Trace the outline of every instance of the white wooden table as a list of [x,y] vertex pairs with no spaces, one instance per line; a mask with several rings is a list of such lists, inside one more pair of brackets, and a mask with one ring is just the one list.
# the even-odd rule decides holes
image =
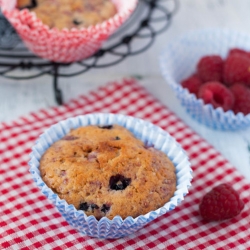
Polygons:
[[[214,146],[218,150],[250,181],[250,128],[239,132],[229,132],[215,131],[199,124],[191,118],[180,105],[172,91],[162,78],[160,72],[158,65],[158,56],[167,41],[169,41],[180,35],[186,31],[210,27],[216,27],[229,28],[246,32],[250,32],[250,0],[180,0],[180,8],[175,16],[169,29],[161,35],[157,37],[156,41],[150,49],[142,54],[128,58],[118,65],[109,68],[101,69],[93,69],[86,73],[73,78],[60,78],[59,83],[64,95],[64,102],[97,87],[111,80],[118,80],[124,76],[139,75],[143,77],[141,81],[152,94],[166,105],[191,127]],[[0,78],[0,121],[9,121],[33,111],[56,105],[52,89],[52,81],[50,76],[44,76],[32,80],[20,81],[16,81]],[[67,71],[67,67],[63,70]]]

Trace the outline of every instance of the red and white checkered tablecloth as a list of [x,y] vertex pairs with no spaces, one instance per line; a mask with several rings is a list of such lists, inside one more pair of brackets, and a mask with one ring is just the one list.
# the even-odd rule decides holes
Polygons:
[[[0,249],[84,249],[88,250],[109,249],[250,249],[250,183],[211,146],[187,126],[163,105],[155,99],[133,79],[127,79],[120,82],[111,83],[85,96],[81,96],[63,106],[44,110],[28,115],[10,123],[0,123]],[[35,141],[44,130],[53,124],[66,118],[92,112],[107,112],[127,114],[147,120],[161,127],[174,136],[187,152],[191,160],[194,177],[190,191],[183,202],[172,211],[152,222],[144,228],[133,235],[121,239],[107,240],[92,238],[80,234],[69,225],[49,201],[41,193],[32,180],[28,168],[29,154]],[[223,182],[231,182],[234,188],[239,191],[246,205],[242,213],[235,218],[222,222],[203,222],[198,213],[198,205],[202,196],[214,186]]]

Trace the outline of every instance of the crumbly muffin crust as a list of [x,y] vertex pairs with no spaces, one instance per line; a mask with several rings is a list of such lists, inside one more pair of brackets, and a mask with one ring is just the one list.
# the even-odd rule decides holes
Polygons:
[[77,209],[84,210],[87,215],[93,215],[98,219],[105,216],[111,219],[118,214],[123,218],[129,216],[136,217],[157,209],[165,204],[173,195],[176,189],[176,178],[174,165],[164,153],[152,147],[145,146],[143,142],[134,137],[132,133],[123,127],[116,125],[104,126],[106,127],[91,126],[81,127],[73,130],[60,140],[56,142],[45,152],[40,161],[40,170],[42,178],[47,185],[61,198],[66,200],[69,204],[73,204]]
[[20,9],[27,8],[31,10],[29,11],[35,12],[37,17],[45,24],[51,28],[55,27],[60,30],[64,28],[85,28],[102,22],[112,17],[116,14],[116,9],[114,5],[111,0],[52,0],[17,0],[17,7]]

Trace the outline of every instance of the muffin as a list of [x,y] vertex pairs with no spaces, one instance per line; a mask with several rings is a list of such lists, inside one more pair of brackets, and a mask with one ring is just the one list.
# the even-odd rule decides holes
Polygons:
[[157,209],[167,203],[173,195],[176,189],[176,183],[175,168],[173,164],[165,154],[151,146],[145,146],[143,142],[135,138],[133,134],[122,126],[117,125],[103,126],[92,126],[81,127],[73,130],[50,147],[41,158],[40,165],[41,176],[48,187],[52,189],[62,199],[66,200],[68,204],[73,204],[79,210],[83,210],[88,216],[93,215],[98,219],[105,216],[111,220],[117,215],[121,216],[123,219],[129,216],[135,217]]
[[28,8],[30,11],[35,13],[38,19],[39,19],[46,25],[50,28],[56,28],[60,30],[67,28],[69,29],[74,28],[85,28],[89,26],[98,24],[114,16],[117,12],[115,6],[111,0],[57,0],[53,1],[47,0],[17,0],[17,6],[19,9]]
[[[40,0],[34,1],[20,0],[18,8],[17,0],[1,0],[1,8],[2,12],[14,28],[27,47],[35,54],[40,57],[54,62],[69,63],[79,61],[88,58],[97,52],[105,41],[126,21],[137,6],[137,0],[123,1],[125,0],[97,0],[91,1],[83,0],[79,2],[78,0],[71,1],[67,0],[55,0],[51,1],[47,0]],[[65,14],[58,13],[59,10]]]
[[148,122],[133,117],[117,114],[107,114],[97,113],[79,116],[62,121],[52,126],[41,135],[32,149],[30,156],[30,171],[34,181],[41,191],[54,205],[71,226],[83,234],[94,237],[111,239],[123,237],[133,233],[160,216],[169,212],[181,203],[191,186],[192,172],[188,158],[185,152],[177,142],[164,130]]

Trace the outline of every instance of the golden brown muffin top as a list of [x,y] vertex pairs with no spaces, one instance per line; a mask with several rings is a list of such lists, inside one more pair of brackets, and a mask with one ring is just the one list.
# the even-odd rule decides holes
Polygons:
[[45,183],[61,198],[66,200],[69,204],[73,204],[77,209],[84,210],[87,215],[93,215],[98,219],[105,216],[111,219],[118,214],[123,218],[129,216],[136,217],[140,215],[145,214],[162,206],[172,197],[176,189],[176,178],[174,165],[164,153],[152,147],[145,146],[143,142],[134,137],[132,133],[123,127],[116,125],[111,125],[102,127],[92,126],[81,127],[73,130],[60,140],[54,143],[45,153],[42,157],[40,163],[40,167],[41,175]]

